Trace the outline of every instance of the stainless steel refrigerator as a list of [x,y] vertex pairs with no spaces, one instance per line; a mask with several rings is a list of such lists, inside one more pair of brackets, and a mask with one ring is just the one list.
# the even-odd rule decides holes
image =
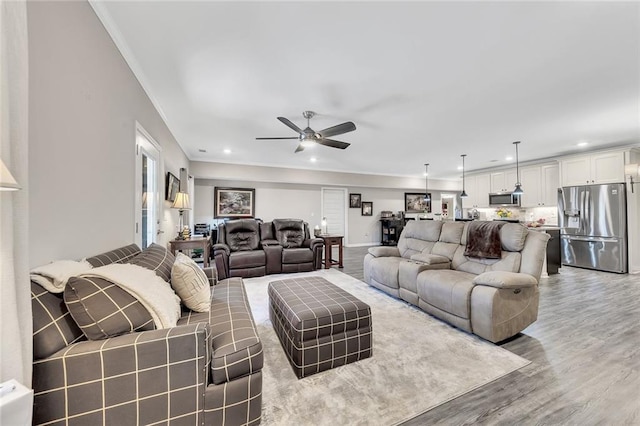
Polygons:
[[564,187],[558,190],[558,215],[561,239],[562,264],[619,273],[628,273],[627,254],[627,237],[626,192],[624,183],[610,184]]

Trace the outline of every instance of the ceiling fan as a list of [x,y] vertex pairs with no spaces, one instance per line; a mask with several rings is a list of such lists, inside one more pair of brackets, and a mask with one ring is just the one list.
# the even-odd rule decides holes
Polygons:
[[309,127],[309,120],[315,116],[315,112],[311,111],[303,111],[303,117],[307,119],[307,127],[303,130],[297,126],[288,119],[284,117],[277,117],[277,119],[287,126],[300,134],[296,137],[257,137],[256,140],[270,140],[293,139],[297,139],[301,142],[296,149],[295,153],[302,151],[306,148],[318,144],[336,148],[343,149],[347,148],[350,144],[345,142],[329,139],[329,137],[346,133],[356,130],[356,125],[352,122],[347,122],[334,126],[325,129],[317,132]]

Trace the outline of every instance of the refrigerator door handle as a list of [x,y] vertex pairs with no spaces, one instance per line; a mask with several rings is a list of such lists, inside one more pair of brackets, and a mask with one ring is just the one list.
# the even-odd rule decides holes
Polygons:
[[580,222],[579,229],[580,233],[584,234],[585,230],[584,224],[585,220],[585,206],[586,208],[585,202],[586,192],[581,190],[580,195],[580,218],[579,216]]
[[609,238],[601,237],[590,237],[576,236],[562,235],[561,238],[570,241],[575,241],[598,242],[614,242],[619,240],[619,238],[615,238],[613,237]]

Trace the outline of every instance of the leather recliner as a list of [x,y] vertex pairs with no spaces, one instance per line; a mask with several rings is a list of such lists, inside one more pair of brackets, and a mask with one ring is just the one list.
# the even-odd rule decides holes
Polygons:
[[264,222],[254,219],[240,219],[229,221],[219,226],[217,243],[213,247],[213,254],[218,274],[221,279],[232,277],[255,277],[269,274],[312,271],[321,268],[324,243],[321,238],[311,238],[307,222],[297,219],[275,219],[271,222]]

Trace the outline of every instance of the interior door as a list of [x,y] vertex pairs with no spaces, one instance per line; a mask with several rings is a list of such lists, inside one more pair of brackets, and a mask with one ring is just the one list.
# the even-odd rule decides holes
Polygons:
[[344,241],[347,240],[347,188],[322,188],[322,217],[326,218],[327,224],[327,233],[332,234],[341,235],[345,237]]
[[158,240],[158,235],[162,232],[160,228],[160,204],[162,189],[162,176],[160,164],[160,148],[141,127],[137,125],[136,134],[136,168],[135,191],[135,242],[143,249],[147,247]]

